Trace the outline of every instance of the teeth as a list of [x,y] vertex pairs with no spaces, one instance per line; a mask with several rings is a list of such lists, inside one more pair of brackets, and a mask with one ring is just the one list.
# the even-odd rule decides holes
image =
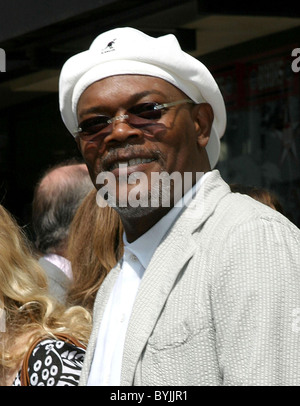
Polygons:
[[118,168],[119,168],[120,165],[124,166],[128,166],[128,167],[140,164],[148,163],[153,161],[153,159],[135,158],[133,159],[128,160],[130,161],[124,161],[116,162],[116,163],[112,165],[111,170]]
[[136,158],[137,159],[132,159],[128,161],[128,166],[132,166],[140,164],[148,163],[152,161],[152,159],[148,159]]

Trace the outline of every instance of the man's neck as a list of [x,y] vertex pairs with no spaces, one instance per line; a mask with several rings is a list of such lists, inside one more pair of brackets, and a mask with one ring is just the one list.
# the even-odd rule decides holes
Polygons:
[[124,229],[126,235],[127,241],[131,243],[137,239],[151,228],[164,216],[173,208],[171,207],[160,207],[153,210],[149,213],[149,212],[144,215],[134,217],[125,215],[119,212]]

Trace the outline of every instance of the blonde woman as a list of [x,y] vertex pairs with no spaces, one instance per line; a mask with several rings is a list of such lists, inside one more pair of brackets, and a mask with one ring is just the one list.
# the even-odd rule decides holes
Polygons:
[[[78,306],[66,308],[49,295],[46,275],[34,257],[29,243],[25,235],[8,211],[0,204],[0,305],[2,305],[1,314],[0,349],[0,385],[5,386],[20,386],[21,370],[25,357],[29,355],[28,370],[27,370],[31,386],[56,386],[67,385],[74,386],[78,384],[82,364],[85,353],[84,345],[86,345],[90,334],[91,322],[90,312]],[[59,338],[62,333],[72,337],[71,341]],[[34,350],[29,354],[27,352],[34,343]]]
[[87,196],[81,204],[76,213],[70,227],[68,242],[68,257],[72,264],[73,282],[70,287],[67,300],[71,305],[80,305],[92,310],[96,294],[107,273],[114,267],[123,254],[123,227],[119,216],[115,210],[108,206],[104,207],[98,207],[96,200],[97,189],[93,189]]

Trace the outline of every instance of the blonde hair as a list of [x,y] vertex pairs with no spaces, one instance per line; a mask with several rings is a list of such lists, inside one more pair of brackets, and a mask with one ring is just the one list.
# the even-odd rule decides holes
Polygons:
[[91,310],[98,290],[105,277],[123,255],[123,244],[122,239],[123,231],[123,227],[119,216],[115,210],[108,206],[104,207],[98,207],[96,200],[97,189],[93,189],[86,197],[77,211],[71,224],[68,242],[68,259],[72,262],[73,281],[68,294],[68,300],[70,304],[79,304]]
[[[30,244],[24,232],[6,209],[0,204],[0,297],[3,307],[2,313],[5,317],[5,329],[0,334],[1,343],[0,348],[0,365],[3,370],[16,368],[20,364],[32,342],[37,338],[54,337],[56,333],[64,332],[69,334],[86,344],[90,335],[91,325],[91,316],[87,310],[79,306],[68,309],[50,296],[48,290],[47,277],[34,255]],[[15,345],[21,342],[22,337],[26,337],[26,341],[19,345]]]

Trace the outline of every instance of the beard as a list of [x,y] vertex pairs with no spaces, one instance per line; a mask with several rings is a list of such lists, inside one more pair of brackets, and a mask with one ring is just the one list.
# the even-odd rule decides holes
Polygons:
[[131,196],[129,196],[127,205],[123,206],[117,204],[116,207],[114,207],[120,216],[129,219],[135,219],[144,217],[152,214],[162,207],[169,207],[164,204],[164,194],[161,187],[159,185],[151,186],[151,190],[146,190],[140,191],[135,195],[135,199],[130,199]]
[[[103,207],[108,205],[116,210],[121,217],[130,219],[143,217],[151,214],[162,208],[171,208],[182,197],[183,189],[181,176],[178,171],[170,176],[166,171],[161,173],[155,172],[151,174],[150,188],[148,177],[142,172],[131,173],[130,177],[124,177],[119,180],[118,184],[111,182],[112,187],[107,187],[107,184],[100,188],[97,195],[97,201],[98,205]],[[119,190],[118,197],[116,192],[117,188]],[[135,187],[131,187],[134,183]],[[129,184],[131,188],[128,190]]]

